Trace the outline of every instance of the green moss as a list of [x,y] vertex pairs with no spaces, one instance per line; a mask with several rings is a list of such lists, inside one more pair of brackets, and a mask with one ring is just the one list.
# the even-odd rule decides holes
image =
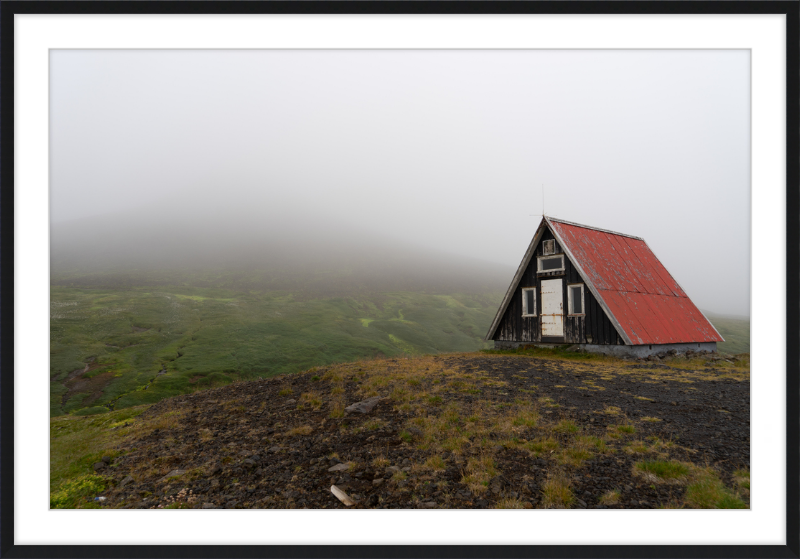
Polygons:
[[50,509],[64,509],[87,508],[87,499],[91,499],[106,488],[106,479],[96,475],[87,475],[66,482],[55,491],[51,492],[50,499]]

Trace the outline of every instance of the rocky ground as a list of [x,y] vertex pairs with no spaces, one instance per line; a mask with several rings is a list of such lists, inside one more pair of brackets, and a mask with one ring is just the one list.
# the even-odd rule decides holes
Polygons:
[[[630,362],[608,358],[592,360],[478,353],[350,363],[268,380],[235,383],[226,387],[163,400],[116,429],[128,430],[124,443],[94,468],[112,481],[103,506],[127,508],[345,508],[625,508],[749,506],[749,366],[735,360],[670,358]],[[362,410],[348,411],[346,406],[372,398]]]

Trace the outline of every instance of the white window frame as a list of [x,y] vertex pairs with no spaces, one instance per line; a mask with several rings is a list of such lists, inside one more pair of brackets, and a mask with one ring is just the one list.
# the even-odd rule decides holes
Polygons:
[[[544,273],[564,271],[565,269],[565,262],[563,253],[558,255],[543,257],[538,257],[537,264],[537,273]],[[544,260],[555,259],[560,257],[561,261],[561,267],[553,269],[545,270],[542,269],[542,261]]]
[[[568,298],[568,316],[585,316],[585,291],[583,283],[578,283],[574,284],[567,284]],[[581,304],[582,312],[578,313],[573,312],[573,299],[572,290],[576,287],[580,287],[581,297]]]
[[[545,256],[554,255],[556,254],[555,247],[555,242],[554,238],[549,240],[544,240],[542,244],[542,254]],[[548,251],[548,246],[552,247],[552,249]]]
[[[537,317],[536,310],[537,300],[536,287],[530,288],[522,288],[522,317]],[[534,304],[533,312],[529,313],[530,309],[527,309],[527,303],[526,292],[531,291],[533,292]]]

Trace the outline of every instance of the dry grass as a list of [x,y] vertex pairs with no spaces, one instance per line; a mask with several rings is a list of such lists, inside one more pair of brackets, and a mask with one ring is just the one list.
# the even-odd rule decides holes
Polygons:
[[750,486],[750,472],[747,470],[736,470],[734,473],[734,481],[737,485],[739,489],[745,492],[749,496]]
[[563,419],[556,424],[553,428],[554,431],[558,433],[563,433],[565,434],[578,432],[580,428],[577,425],[573,420]]
[[286,437],[303,436],[310,435],[313,431],[313,427],[306,425],[302,425],[304,426],[299,426],[289,430],[285,434]]
[[462,483],[468,486],[471,491],[477,494],[487,491],[489,481],[498,474],[493,456],[484,455],[479,457],[469,459],[466,466],[466,472],[462,479]]
[[344,404],[342,400],[333,400],[330,405],[330,409],[329,418],[342,418],[345,414],[344,410],[345,408]]
[[522,509],[526,508],[521,500],[517,498],[505,497],[500,499],[494,508],[499,509]]
[[575,499],[571,489],[571,485],[569,479],[562,473],[557,473],[550,476],[545,482],[542,487],[542,503],[545,508],[554,508],[561,509],[570,508]]
[[422,467],[424,470],[437,471],[443,471],[446,469],[446,465],[445,460],[438,456],[431,456],[423,463]]
[[543,454],[551,454],[560,448],[560,444],[551,436],[545,436],[526,443],[523,446],[535,456]]
[[586,460],[590,459],[594,455],[585,446],[576,445],[564,449],[558,454],[556,458],[559,464],[570,466],[576,468],[581,466]]
[[628,454],[642,454],[646,453],[650,451],[650,449],[644,441],[638,440],[632,440],[628,445],[624,447],[624,452]]
[[561,406],[551,398],[549,397],[542,397],[538,399],[540,404],[549,408],[557,408]]
[[323,404],[323,400],[319,394],[315,392],[310,392],[304,393],[300,396],[298,407],[308,407],[315,410],[319,410]]
[[391,480],[395,482],[395,483],[401,481],[402,481],[408,478],[408,474],[402,470],[398,470],[400,471],[395,472],[392,477]]
[[600,499],[599,503],[607,506],[611,505],[615,505],[619,503],[621,499],[621,492],[618,490],[612,490],[605,493]]
[[212,432],[208,429],[200,429],[198,432],[200,441],[205,442],[212,440],[214,439]]

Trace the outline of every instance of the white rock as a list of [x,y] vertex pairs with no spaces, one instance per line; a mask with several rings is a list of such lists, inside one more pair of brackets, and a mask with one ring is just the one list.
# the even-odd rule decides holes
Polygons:
[[345,408],[345,413],[353,413],[357,412],[365,414],[371,411],[377,404],[382,398],[375,396],[351,405]]
[[166,481],[170,478],[173,477],[180,476],[186,473],[186,470],[180,469],[174,469],[162,478],[161,479],[160,481]]
[[334,485],[331,487],[331,491],[341,502],[347,506],[351,506],[356,504],[346,493]]
[[335,465],[328,469],[328,472],[335,472],[347,470],[350,468],[349,464],[345,463],[341,463]]

